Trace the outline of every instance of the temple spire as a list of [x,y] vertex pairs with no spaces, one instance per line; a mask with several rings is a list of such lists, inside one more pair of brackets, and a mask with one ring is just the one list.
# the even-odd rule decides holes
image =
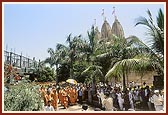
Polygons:
[[112,16],[113,14],[116,21],[117,18],[115,10],[115,7],[113,7],[113,9]]
[[104,9],[102,9],[102,14],[104,22],[106,19],[104,13]]

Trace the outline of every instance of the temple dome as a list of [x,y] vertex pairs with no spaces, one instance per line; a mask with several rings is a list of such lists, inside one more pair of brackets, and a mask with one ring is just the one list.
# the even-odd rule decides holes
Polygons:
[[120,23],[116,17],[115,20],[112,26],[112,31],[111,29],[112,33],[113,34],[117,36],[117,37],[124,38],[124,32],[122,27]]
[[111,36],[112,35],[111,30],[111,28],[109,24],[105,19],[101,29],[101,38],[107,38]]

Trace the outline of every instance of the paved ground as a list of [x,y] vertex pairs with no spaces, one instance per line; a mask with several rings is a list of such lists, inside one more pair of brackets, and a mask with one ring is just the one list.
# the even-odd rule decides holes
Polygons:
[[[60,105],[62,104],[58,104],[58,110],[56,111],[62,111],[60,112],[69,111],[80,111],[78,112],[83,111],[82,106],[83,105],[77,104],[72,106],[68,106],[68,108],[66,109],[62,106]],[[88,105],[88,107],[87,111],[96,111],[93,109],[95,108]],[[135,110],[129,109],[129,111],[143,111],[145,110],[139,109],[136,108]]]
[[[77,103],[78,104],[73,105],[69,105],[67,109],[66,109],[62,106],[60,105],[62,104],[58,104],[58,108],[57,111],[60,112],[58,111],[63,112],[66,111],[64,112],[71,111],[77,111],[81,112],[85,110],[82,109],[82,105]],[[95,108],[89,105],[88,104],[88,109],[85,111],[95,111]],[[131,109],[128,111],[144,111],[144,110],[139,108],[139,109],[136,108],[135,110],[131,110]],[[100,110],[99,109],[99,111],[100,111]]]
[[[56,111],[83,111],[82,106],[83,105],[77,104],[72,106],[68,106],[67,110],[66,108],[65,110],[64,107],[59,104],[58,106],[58,110]],[[93,108],[89,106],[87,110],[88,111],[94,111],[94,109]]]

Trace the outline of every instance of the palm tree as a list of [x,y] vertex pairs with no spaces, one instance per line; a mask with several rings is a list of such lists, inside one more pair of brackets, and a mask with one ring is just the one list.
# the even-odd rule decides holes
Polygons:
[[90,66],[84,70],[81,74],[82,76],[86,76],[91,79],[89,80],[91,81],[87,81],[90,82],[92,85],[92,89],[94,95],[95,93],[95,84],[97,80],[97,82],[102,78],[103,78],[104,75],[103,74],[101,70],[102,70],[102,67],[100,66],[94,65],[92,65]]
[[56,78],[56,83],[58,83],[58,66],[61,64],[66,62],[67,58],[67,52],[68,48],[64,45],[60,44],[57,44],[55,50],[51,48],[48,48],[48,52],[50,55],[50,57],[46,58],[47,59],[43,62],[48,63],[49,63],[51,67],[55,66],[56,72],[57,73]]
[[93,91],[93,95],[95,92],[95,83],[101,80],[101,82],[103,77],[104,79],[104,76],[102,72],[102,67],[97,65],[96,58],[95,59],[96,55],[97,55],[101,53],[101,49],[97,47],[101,44],[98,44],[97,40],[96,42],[95,34],[96,36],[95,28],[96,27],[92,26],[90,31],[87,32],[88,37],[88,41],[85,41],[84,44],[84,50],[83,50],[86,55],[86,62],[88,63],[88,67],[81,73],[81,76],[87,76],[85,80],[86,81],[89,83],[91,82]]
[[73,34],[69,34],[66,41],[68,43],[69,47],[69,57],[70,61],[69,59],[70,63],[70,78],[73,78],[73,68],[74,56],[74,51],[75,53],[74,49],[75,50],[72,44],[72,39],[71,35]]
[[135,24],[136,26],[139,25],[143,25],[147,27],[148,29],[148,33],[151,45],[152,46],[148,47],[150,50],[152,55],[151,55],[152,57],[151,58],[153,59],[153,63],[155,63],[157,67],[156,67],[159,72],[158,73],[162,76],[164,76],[164,57],[163,59],[164,55],[164,15],[162,10],[160,9],[159,8],[158,16],[156,18],[156,24],[155,24],[151,13],[149,9],[148,11],[147,9],[148,19],[144,17],[140,17],[137,19],[137,23]]
[[144,85],[142,83],[142,79],[145,73],[147,73],[147,71],[152,70],[153,72],[154,68],[154,64],[153,66],[151,62],[150,55],[148,54],[140,54],[142,55],[138,55],[133,58],[138,59],[138,62],[135,68],[133,69],[140,75],[141,79],[141,85]]
[[83,59],[83,57],[85,54],[85,49],[87,45],[86,41],[85,41],[80,37],[82,37],[81,35],[73,37],[72,38],[72,34],[69,34],[66,41],[68,44],[68,46],[66,46],[62,44],[57,44],[55,50],[51,48],[48,49],[48,53],[51,55],[45,60],[45,62],[50,64],[51,67],[55,66],[56,67],[56,71],[58,74],[58,67],[63,64],[64,65],[68,65],[70,72],[70,78],[74,78],[74,66],[73,66],[76,61],[80,61],[79,62]]
[[148,54],[149,50],[146,48],[145,44],[141,41],[135,36],[130,36],[130,37],[123,39],[120,38],[114,39],[114,44],[111,48],[113,49],[109,52],[108,52],[103,56],[101,57],[107,56],[111,57],[112,61],[111,60],[111,65],[109,70],[105,76],[106,79],[111,79],[112,77],[116,77],[116,76],[120,78],[122,77],[123,81],[123,85],[124,91],[126,86],[125,80],[126,82],[126,76],[127,78],[127,83],[128,81],[128,72],[132,71],[133,70],[137,67],[140,62],[135,58],[134,57],[139,54],[144,54],[142,53]]
[[[128,72],[133,71],[140,72],[141,78],[141,80],[143,76],[145,71],[147,71],[147,67],[152,66],[150,62],[150,59],[148,58],[140,58],[134,57],[136,58],[128,59],[124,59],[120,61],[119,61],[116,63],[115,64],[107,73],[105,76],[106,79],[112,79],[110,78],[115,77],[117,76],[121,78],[122,76],[123,82],[123,90],[127,89],[126,88],[126,85],[125,80],[127,76],[128,78]],[[128,83],[128,80],[127,81]]]
[[85,41],[80,37],[82,37],[81,35],[77,36],[76,36],[72,38],[72,37],[70,33],[67,39],[67,41],[69,45],[69,53],[70,67],[70,77],[73,78],[74,78],[74,66],[73,66],[76,61],[81,61],[85,54],[87,45],[86,41]]
[[91,28],[91,29],[90,33],[89,31],[87,32],[89,41],[88,40],[88,45],[86,46],[87,50],[86,51],[88,64],[89,64],[91,60],[92,64],[94,61],[93,60],[95,59],[93,59],[95,51],[95,29],[93,25]]
[[[34,66],[34,68],[32,70],[29,71],[33,73],[31,76],[29,76],[29,78],[31,81],[34,81],[36,77],[38,79],[42,76],[41,73],[44,71],[44,68],[45,68],[45,62],[44,61],[41,61],[39,60],[39,62],[35,62],[35,64],[36,66]],[[38,77],[38,78],[37,77]]]

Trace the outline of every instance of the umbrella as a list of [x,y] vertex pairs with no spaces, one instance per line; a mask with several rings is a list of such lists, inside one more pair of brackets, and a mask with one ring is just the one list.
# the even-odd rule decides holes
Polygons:
[[66,82],[77,85],[77,81],[73,79],[67,79]]

